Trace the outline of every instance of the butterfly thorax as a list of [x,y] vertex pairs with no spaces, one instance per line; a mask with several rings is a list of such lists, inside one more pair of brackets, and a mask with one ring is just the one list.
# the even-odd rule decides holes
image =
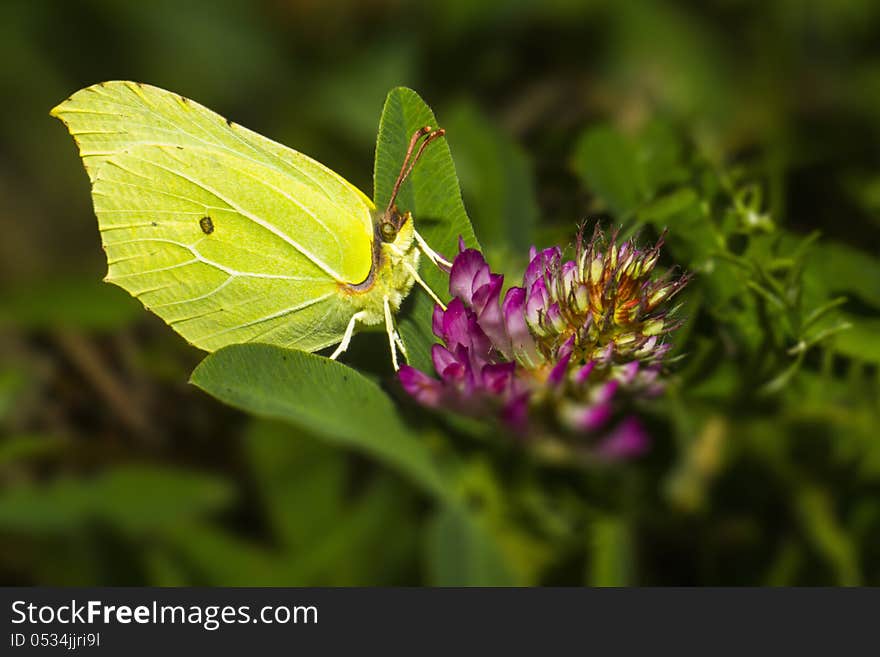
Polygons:
[[[378,324],[384,322],[384,299],[387,298],[392,312],[396,312],[414,284],[413,271],[417,271],[420,253],[414,238],[414,231],[411,217],[408,212],[402,219],[395,236],[383,235],[381,231],[382,221],[375,222],[376,230],[373,242],[372,266],[368,277],[359,284],[346,284],[343,288],[346,297],[356,310],[366,312],[361,321],[365,324]],[[390,241],[386,241],[388,237],[394,237]]]

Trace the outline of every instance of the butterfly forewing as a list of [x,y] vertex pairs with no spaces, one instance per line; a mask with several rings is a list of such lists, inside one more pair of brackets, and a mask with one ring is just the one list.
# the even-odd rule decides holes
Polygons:
[[332,171],[305,156],[231,123],[200,105],[163,90],[133,83],[114,82],[83,89],[52,112],[64,120],[75,137],[93,185],[93,198],[108,259],[108,279],[130,291],[195,345],[210,351],[231,343],[257,340],[313,351],[338,341],[351,313],[339,293],[341,283],[358,283],[367,277],[372,263],[372,205],[364,195]]

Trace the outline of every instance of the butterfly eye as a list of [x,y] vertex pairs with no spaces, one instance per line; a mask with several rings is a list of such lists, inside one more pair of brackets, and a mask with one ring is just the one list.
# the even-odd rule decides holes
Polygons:
[[384,242],[393,242],[397,236],[398,230],[394,224],[390,222],[384,221],[380,225],[380,231],[381,237]]

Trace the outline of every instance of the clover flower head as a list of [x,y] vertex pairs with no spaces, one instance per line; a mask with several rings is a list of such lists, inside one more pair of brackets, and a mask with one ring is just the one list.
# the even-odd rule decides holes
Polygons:
[[663,358],[671,347],[666,337],[680,325],[666,305],[687,283],[689,275],[674,277],[671,271],[653,278],[664,236],[651,248],[640,250],[632,240],[618,244],[615,232],[608,241],[598,227],[588,242],[580,231],[572,259],[566,260],[560,247],[532,251],[521,286],[510,287],[502,299],[503,277],[491,271],[481,252],[461,245],[450,272],[449,292],[452,298],[446,309],[434,307],[433,332],[441,342],[432,346],[432,360],[438,379],[407,365],[398,373],[404,389],[423,405],[469,415],[497,417],[526,443],[563,445],[568,452],[608,459],[627,458],[644,452],[649,438],[637,417],[625,413],[634,400],[658,395],[663,389],[661,373]]

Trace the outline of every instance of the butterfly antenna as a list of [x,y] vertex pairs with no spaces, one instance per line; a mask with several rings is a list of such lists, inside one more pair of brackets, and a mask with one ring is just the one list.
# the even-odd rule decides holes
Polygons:
[[[391,211],[396,201],[397,196],[402,185],[405,181],[422,155],[428,144],[440,137],[445,135],[445,129],[438,129],[434,130],[431,126],[424,126],[415,132],[411,138],[399,174],[393,187],[390,199],[386,210],[386,214]],[[423,139],[417,150],[415,146]]]

